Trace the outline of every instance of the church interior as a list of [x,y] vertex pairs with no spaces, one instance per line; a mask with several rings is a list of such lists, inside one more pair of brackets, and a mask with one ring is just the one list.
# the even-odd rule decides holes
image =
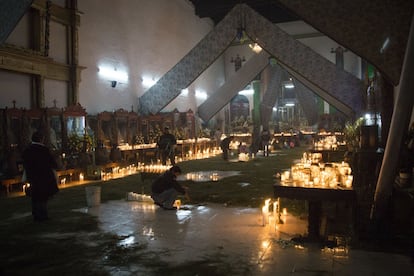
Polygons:
[[[0,0],[0,177],[3,196],[7,197],[22,186],[23,167],[21,153],[30,143],[33,132],[40,130],[47,134],[45,144],[50,148],[59,164],[58,183],[87,179],[100,180],[122,167],[160,164],[156,143],[166,126],[178,140],[174,158],[178,162],[220,153],[220,139],[230,136],[235,137],[232,147],[238,154],[239,161],[246,161],[262,153],[261,134],[265,130],[270,132],[271,149],[275,151],[301,144],[310,147],[312,154],[304,154],[300,165],[293,163],[289,174],[280,174],[281,187],[275,187],[275,196],[309,198],[300,191],[291,191],[284,187],[299,180],[302,186],[321,185],[328,169],[337,168],[333,182],[346,191],[330,195],[312,191],[312,197],[347,196],[350,189],[355,192],[366,219],[375,219],[380,223],[387,219],[387,208],[391,199],[402,202],[400,207],[410,216],[414,210],[414,117],[412,113],[414,101],[414,2],[405,0],[386,1],[292,0],[179,0],[123,1],[69,0]],[[403,218],[409,232],[414,230],[414,219]],[[316,166],[315,162],[331,163],[328,167]],[[320,225],[310,230],[316,235]]]

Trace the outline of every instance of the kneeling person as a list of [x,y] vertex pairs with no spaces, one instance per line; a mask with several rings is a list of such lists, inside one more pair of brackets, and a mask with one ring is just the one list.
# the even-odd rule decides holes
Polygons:
[[151,196],[155,203],[161,207],[168,210],[172,210],[177,209],[173,206],[175,201],[178,194],[183,194],[183,195],[187,194],[187,189],[179,184],[176,179],[181,172],[181,168],[178,166],[173,166],[168,170],[156,179],[152,184],[152,192]]

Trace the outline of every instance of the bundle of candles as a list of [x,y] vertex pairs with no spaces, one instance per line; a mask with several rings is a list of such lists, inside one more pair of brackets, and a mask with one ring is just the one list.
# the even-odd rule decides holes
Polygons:
[[219,181],[220,177],[218,172],[215,172],[206,171],[202,172],[192,172],[185,174],[184,178],[180,177],[178,178],[181,180],[191,180],[197,182],[204,182],[211,181],[215,182]]
[[239,153],[238,160],[244,162],[250,161],[249,160],[249,155],[246,153]]
[[[217,148],[215,147],[213,148],[207,148],[202,150],[198,150],[195,152],[194,152],[190,150],[185,154],[184,159],[185,160],[203,159],[211,157],[217,155],[222,152]],[[183,161],[183,158],[180,158],[179,161]]]
[[282,222],[281,215],[283,215],[285,221],[287,213],[287,208],[283,208],[282,213],[280,211],[280,201],[278,197],[278,199],[272,202],[271,199],[266,199],[264,204],[262,207],[262,225],[265,226],[268,224],[271,225],[271,223],[272,219],[275,227],[276,229],[277,223]]
[[345,142],[340,142],[338,141],[336,136],[334,135],[330,135],[332,136],[327,136],[322,139],[319,140],[314,143],[314,148],[317,150],[337,150],[339,145],[345,145]]
[[298,186],[311,186],[328,187],[333,188],[339,186],[350,188],[352,187],[353,176],[351,174],[352,171],[348,163],[344,162],[338,163],[333,162],[331,163],[313,163],[314,158],[304,153],[303,157],[300,162],[292,166],[290,171],[286,171],[281,174],[281,179],[282,183],[290,182]]
[[126,196],[126,200],[131,201],[137,201],[144,202],[153,203],[153,199],[148,195],[135,193],[133,192],[128,192]]

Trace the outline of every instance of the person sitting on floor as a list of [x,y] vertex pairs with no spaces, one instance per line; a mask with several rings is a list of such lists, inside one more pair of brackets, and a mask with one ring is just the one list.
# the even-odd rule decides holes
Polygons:
[[154,203],[167,210],[175,210],[174,203],[178,194],[182,194],[188,196],[188,188],[180,185],[176,179],[179,174],[181,174],[181,168],[178,166],[173,166],[160,176],[153,181],[152,186],[152,192],[151,196],[154,201]]

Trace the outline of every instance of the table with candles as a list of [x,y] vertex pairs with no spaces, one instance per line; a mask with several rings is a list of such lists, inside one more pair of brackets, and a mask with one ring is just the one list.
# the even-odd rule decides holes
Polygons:
[[342,139],[338,139],[336,135],[327,135],[323,136],[317,136],[320,138],[314,142],[313,146],[312,153],[322,153],[322,160],[325,162],[331,162],[339,160],[342,160],[347,149],[345,141]]
[[320,154],[310,154],[304,153],[303,157],[299,163],[293,165],[290,170],[287,170],[276,176],[276,182],[274,185],[274,194],[275,198],[287,198],[299,200],[306,200],[308,204],[308,238],[315,240],[320,238],[320,226],[322,211],[322,202],[332,202],[343,201],[351,203],[351,206],[354,207],[356,200],[356,194],[352,186],[353,177],[351,173],[351,168],[346,162],[332,163],[322,163]]

